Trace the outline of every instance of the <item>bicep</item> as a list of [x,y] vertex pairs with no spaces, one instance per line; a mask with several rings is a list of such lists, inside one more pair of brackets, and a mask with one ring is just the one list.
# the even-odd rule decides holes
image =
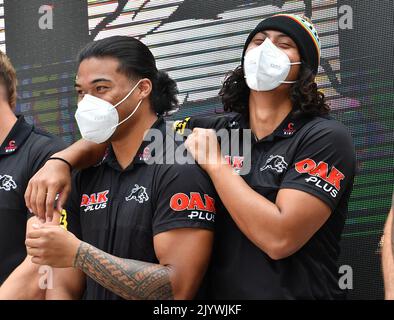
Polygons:
[[156,255],[161,265],[168,266],[171,270],[170,277],[173,293],[175,298],[188,299],[192,299],[196,293],[205,274],[210,259],[213,241],[213,232],[206,229],[180,228],[157,234],[154,238],[154,247]]
[[278,193],[276,200],[276,204],[283,218],[284,229],[287,230],[287,235],[289,239],[290,250],[294,252],[298,251],[302,246],[306,244],[309,240],[324,224],[328,219],[331,213],[331,209],[328,204],[327,204],[319,198],[309,193],[294,189],[281,189]]

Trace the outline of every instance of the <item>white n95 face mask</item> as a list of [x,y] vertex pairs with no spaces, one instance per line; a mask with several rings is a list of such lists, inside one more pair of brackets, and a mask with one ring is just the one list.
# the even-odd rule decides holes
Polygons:
[[119,123],[119,117],[116,108],[128,98],[138,85],[141,79],[129,92],[123,99],[114,105],[104,100],[88,94],[85,94],[82,100],[78,103],[78,107],[75,116],[81,134],[84,139],[98,144],[107,141],[113,134],[118,126],[133,116],[140,106],[143,100],[140,100],[136,107],[130,115]]
[[267,37],[261,45],[248,51],[245,56],[244,61],[244,71],[247,85],[250,89],[258,91],[269,91],[278,87],[283,83],[294,83],[297,81],[285,81],[290,71],[291,65],[301,64],[301,62],[297,62],[291,63],[287,54],[275,46],[269,38]]

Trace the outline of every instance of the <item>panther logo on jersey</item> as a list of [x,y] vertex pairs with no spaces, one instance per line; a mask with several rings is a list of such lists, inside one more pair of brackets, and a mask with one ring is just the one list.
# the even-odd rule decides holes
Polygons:
[[130,195],[125,198],[127,202],[128,201],[134,200],[137,201],[138,203],[142,203],[149,200],[149,197],[146,191],[147,189],[144,187],[137,184],[135,184],[133,189],[131,191]]
[[0,175],[0,190],[2,189],[6,191],[11,191],[11,189],[16,189],[17,187],[17,185],[13,179],[12,176],[6,175]]
[[260,171],[265,171],[263,170],[271,169],[276,171],[279,173],[285,172],[283,171],[286,170],[288,165],[284,159],[284,157],[279,155],[271,155],[267,160],[265,164],[261,169],[260,167]]

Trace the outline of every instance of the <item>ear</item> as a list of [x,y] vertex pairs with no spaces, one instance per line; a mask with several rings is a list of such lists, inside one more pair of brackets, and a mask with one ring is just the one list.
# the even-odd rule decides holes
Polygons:
[[142,79],[141,79],[137,89],[139,93],[139,99],[144,99],[148,97],[151,94],[152,90],[152,83],[150,79],[144,78]]

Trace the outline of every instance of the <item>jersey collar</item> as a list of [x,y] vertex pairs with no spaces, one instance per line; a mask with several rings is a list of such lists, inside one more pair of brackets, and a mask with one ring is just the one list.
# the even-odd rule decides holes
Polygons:
[[[252,132],[252,135],[256,143],[261,142],[268,141],[272,141],[278,138],[289,138],[293,137],[295,133],[301,129],[304,125],[313,119],[313,117],[307,116],[297,116],[290,112],[274,131],[266,137],[262,139],[258,140]],[[250,129],[249,118],[248,120],[245,116],[241,116],[239,120],[239,124],[240,128],[246,128]]]
[[[151,156],[151,151],[148,146],[152,141],[142,141],[140,146],[132,163],[126,168],[123,170],[126,171],[131,170],[135,164],[146,164],[146,160],[147,162]],[[108,164],[111,167],[119,171],[123,171],[119,165],[113,150],[111,146],[110,146],[106,157],[103,162]],[[166,131],[166,127],[165,122],[163,117],[159,117],[152,126],[151,129],[157,129],[161,131],[163,137],[165,137]]]
[[33,130],[33,126],[27,123],[22,115],[17,116],[18,120],[14,125],[6,138],[0,148],[0,156],[10,155],[17,151],[23,144],[29,136]]

